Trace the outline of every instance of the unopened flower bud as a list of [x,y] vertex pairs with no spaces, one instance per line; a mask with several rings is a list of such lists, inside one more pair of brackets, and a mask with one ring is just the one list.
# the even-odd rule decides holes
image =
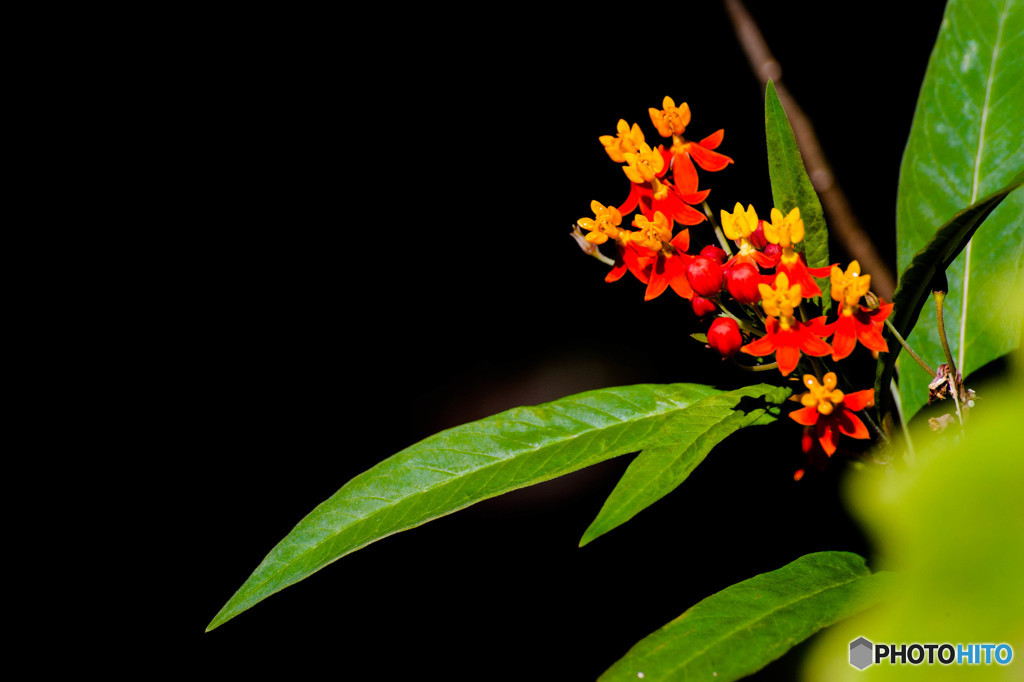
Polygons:
[[706,297],[714,296],[721,290],[723,283],[723,275],[721,266],[713,259],[703,256],[696,256],[688,265],[686,271],[686,277],[692,289],[699,295]]
[[744,343],[736,321],[730,318],[720,317],[713,321],[710,326],[707,335],[708,344],[724,357],[732,357]]
[[758,287],[761,282],[761,278],[756,267],[748,263],[739,263],[730,269],[726,281],[729,293],[739,302],[743,304],[753,304],[760,300],[761,296]]
[[725,260],[727,255],[725,251],[719,247],[714,245],[708,245],[703,248],[698,255],[710,258],[720,264],[722,264]]
[[716,310],[716,307],[714,303],[696,294],[691,298],[691,304],[693,311],[698,317],[702,317],[707,314]]
[[759,220],[755,231],[750,234],[749,241],[757,250],[764,250],[768,247],[768,242],[765,236],[763,226],[765,221]]
[[767,244],[763,251],[768,256],[774,259],[780,258],[782,253],[782,248],[777,244]]

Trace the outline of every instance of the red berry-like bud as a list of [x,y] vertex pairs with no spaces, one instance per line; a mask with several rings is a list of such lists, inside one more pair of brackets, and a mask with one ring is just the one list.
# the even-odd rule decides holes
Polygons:
[[718,318],[711,323],[707,334],[708,344],[724,357],[732,357],[744,343],[736,321],[730,318]]
[[764,252],[766,255],[776,259],[780,258],[782,252],[782,248],[777,244],[769,244],[764,248]]
[[698,317],[702,317],[707,314],[716,310],[716,307],[714,303],[698,295],[694,295],[691,300],[691,304],[693,311]]
[[756,267],[748,263],[739,263],[730,269],[726,282],[729,293],[739,302],[745,304],[754,304],[761,298],[758,286],[761,281],[761,277]]
[[703,248],[698,255],[710,258],[720,264],[721,264],[725,261],[727,254],[723,249],[714,245],[708,245]]
[[763,250],[767,247],[768,243],[764,233],[764,227],[763,229],[764,221],[759,219],[756,230],[750,235],[749,241],[757,250]]
[[699,295],[706,297],[713,296],[721,290],[723,283],[723,275],[721,266],[714,260],[704,256],[696,256],[687,267],[686,273],[687,279],[692,289]]

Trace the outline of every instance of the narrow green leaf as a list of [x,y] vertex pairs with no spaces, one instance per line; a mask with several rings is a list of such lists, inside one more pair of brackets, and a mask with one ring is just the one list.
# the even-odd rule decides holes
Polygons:
[[677,618],[642,640],[600,677],[601,682],[634,682],[639,679],[649,682],[676,680],[711,680],[729,682],[756,672],[817,631],[851,616],[885,599],[890,576],[886,573],[871,574],[860,555],[844,552],[820,552],[804,556],[779,569],[759,575],[727,588],[701,601]]
[[[940,226],[949,223],[958,212],[1005,187],[1024,167],[1024,59],[1024,0],[950,0],[926,71],[900,173],[897,202],[897,260],[902,271],[931,240]],[[946,271],[949,286],[944,315],[949,343],[958,367],[965,376],[1019,344],[1021,317],[1006,318],[992,297],[998,285],[1013,284],[1020,275],[1024,244],[1019,235],[1024,197],[1017,192],[993,212]],[[911,366],[912,361],[906,354],[899,362],[901,403],[908,419],[927,402],[927,375]],[[924,359],[934,366],[944,361],[932,309],[925,308],[908,341]]]
[[[987,219],[1008,196],[1015,196],[1017,203],[1024,198],[1024,190],[1019,190],[1024,182],[1023,171],[1009,185],[986,197],[974,205],[956,214],[950,222],[940,228],[924,248],[918,252],[901,275],[893,300],[894,305],[891,322],[905,339],[910,336],[917,323],[934,324],[934,308],[930,309],[930,314],[922,315],[922,311],[931,298],[931,282],[939,274],[947,271],[979,228],[988,229]],[[885,333],[890,352],[880,355],[875,389],[881,413],[887,411],[890,400],[888,386],[903,346],[886,329]],[[1011,348],[1020,344],[1020,326],[1011,324],[1001,329],[993,322],[996,345],[1008,344]],[[930,377],[911,359],[905,363],[901,362],[901,383],[916,384],[915,378],[920,377],[926,387]],[[1003,320],[1020,317],[995,304],[990,309]],[[939,355],[932,358],[932,367],[942,362],[940,345]],[[1004,340],[1000,338],[1003,333],[1016,334],[1016,342],[1011,338]],[[947,320],[947,329],[953,329]],[[944,320],[951,319],[944,313]],[[914,339],[923,338],[919,333]]]
[[[795,248],[803,251],[809,267],[824,267],[829,265],[828,234],[822,206],[805,168],[793,130],[775,89],[773,82],[769,79],[765,95],[765,120],[769,170],[774,206],[784,214],[798,206],[805,226],[805,237]],[[827,311],[831,305],[828,280],[819,283],[822,289],[822,307]]]
[[570,473],[601,461],[659,444],[689,417],[688,407],[724,391],[696,384],[630,386],[586,392],[534,407],[515,408],[497,415],[440,432],[398,453],[356,477],[305,517],[267,556],[208,626],[214,629],[274,593],[305,578],[343,556],[380,539],[501,494]]
[[[580,541],[580,547],[628,521],[635,515],[672,491],[681,484],[715,446],[730,434],[745,426],[773,421],[777,417],[768,412],[768,408],[782,403],[791,393],[790,389],[760,385],[748,387],[706,398],[688,408],[688,419],[673,426],[665,438],[666,444],[649,448],[635,458]],[[745,402],[749,407],[739,409]]]

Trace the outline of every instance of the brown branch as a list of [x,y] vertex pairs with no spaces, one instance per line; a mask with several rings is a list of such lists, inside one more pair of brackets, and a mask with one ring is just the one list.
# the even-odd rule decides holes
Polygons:
[[896,284],[893,274],[856,218],[844,193],[837,183],[809,120],[781,82],[782,68],[771,52],[755,21],[740,0],[724,0],[738,39],[754,72],[764,87],[771,78],[791,123],[812,183],[828,216],[831,232],[843,249],[861,264],[863,270],[872,274],[872,287],[884,298],[890,300]]

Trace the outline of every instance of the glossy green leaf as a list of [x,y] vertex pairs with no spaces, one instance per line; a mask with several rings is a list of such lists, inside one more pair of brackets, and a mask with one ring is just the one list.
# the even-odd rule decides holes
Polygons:
[[[1022,198],[1020,188],[1024,181],[1024,171],[1007,186],[955,215],[951,221],[939,229],[929,243],[918,253],[900,276],[899,285],[893,299],[894,307],[890,320],[902,337],[907,338],[920,319],[925,324],[935,324],[934,308],[922,316],[924,306],[932,301],[932,282],[936,275],[947,271],[977,230],[1012,192],[1017,195],[1017,202]],[[880,355],[875,389],[880,411],[885,413],[890,402],[888,387],[903,346],[886,329],[885,333],[890,352]],[[922,377],[926,384],[931,377],[911,359],[902,365],[905,369],[901,382],[914,383],[914,377]],[[978,311],[990,318],[994,314],[1006,320],[1005,306],[992,306],[991,311]],[[938,356],[930,364],[934,367],[943,361],[941,347]],[[1019,344],[1019,327],[1017,327],[1017,344],[1010,343],[1013,339],[1002,341],[1012,347]],[[1016,290],[1010,278],[1010,290]],[[1014,333],[1012,324],[1008,332]],[[991,326],[999,326],[993,320]]]
[[759,575],[727,588],[703,600],[663,627],[638,643],[599,679],[603,682],[657,682],[675,680],[710,680],[728,682],[756,672],[817,631],[855,614],[883,600],[887,596],[890,574],[871,573],[860,556],[845,552],[820,552],[804,556],[779,569]]
[[[580,547],[628,521],[638,513],[678,487],[718,443],[735,431],[746,426],[774,421],[778,416],[769,412],[769,408],[781,404],[792,392],[787,388],[774,388],[767,390],[764,385],[749,387],[709,397],[688,407],[688,419],[675,425],[666,437],[667,444],[646,449],[633,460],[581,540]],[[743,409],[736,409],[744,404],[749,405]]]
[[[901,167],[897,203],[897,259],[901,271],[958,212],[1007,185],[1024,167],[1024,58],[1024,0],[950,0],[947,8],[923,83]],[[991,214],[946,272],[949,287],[944,318],[954,359],[965,376],[1017,346],[1020,338],[1021,318],[1009,319],[1000,312],[998,287],[1018,281],[1024,259],[1024,242],[1019,235],[1024,208],[1024,195],[1016,192]],[[908,355],[899,359],[901,403],[908,419],[927,402],[927,375],[915,369]],[[926,306],[908,341],[932,366],[944,362],[932,309]]]
[[[808,175],[791,125],[772,82],[768,81],[765,96],[765,120],[769,170],[774,206],[784,214],[798,206],[805,225],[805,237],[795,248],[803,251],[809,267],[824,267],[829,265],[828,238],[827,228],[821,203]],[[822,304],[826,311],[830,308],[829,282],[819,281],[823,293]]]
[[690,417],[689,408],[724,391],[696,384],[640,385],[590,391],[534,407],[515,408],[481,420],[440,432],[398,453],[356,477],[305,517],[269,554],[210,623],[209,630],[220,625],[274,593],[305,578],[343,556],[380,539],[466,507],[487,498],[561,476],[610,458],[659,445]]

